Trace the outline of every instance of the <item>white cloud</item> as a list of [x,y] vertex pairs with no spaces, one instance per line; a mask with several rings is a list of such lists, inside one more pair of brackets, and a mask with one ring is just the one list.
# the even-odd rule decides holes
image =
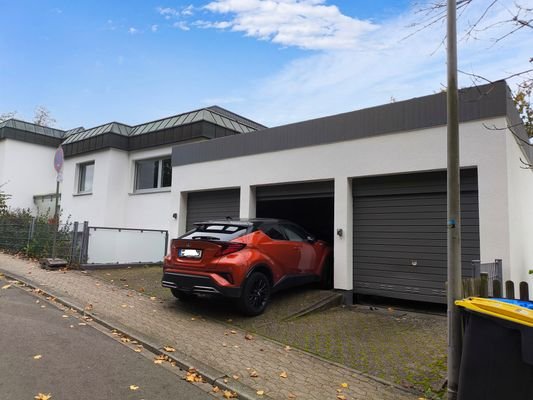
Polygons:
[[188,5],[179,9],[168,7],[157,7],[157,12],[161,15],[167,20],[175,18],[179,18],[181,16],[192,16],[194,13],[194,6],[192,5]]
[[[366,35],[364,43],[360,42],[348,49],[327,50],[294,60],[252,87],[242,88],[246,98],[238,112],[272,126],[387,103],[392,96],[398,101],[430,94],[440,90],[446,83],[446,60],[445,49],[440,44],[445,34],[444,23],[403,40],[413,29],[408,27],[420,16],[409,10],[404,14],[380,23],[379,28]],[[459,40],[459,68],[496,81],[512,73],[530,68],[528,61],[531,56],[531,33],[523,29],[506,40],[494,44],[494,38],[500,37],[502,33],[509,30],[509,26],[497,26],[488,30],[480,30],[475,40]],[[513,5],[512,0],[501,2],[500,7],[483,24],[487,26],[503,18],[508,19],[507,9]],[[474,21],[490,0],[484,0],[464,13],[459,29],[468,21]],[[471,86],[475,83],[469,76],[460,75],[460,86]]]
[[185,21],[178,21],[174,23],[173,22],[173,27],[180,29],[184,31],[189,31],[190,29],[190,28]]
[[214,0],[203,8],[213,13],[226,15],[231,18],[223,21],[217,21],[198,25],[205,28],[230,29],[261,40],[268,40],[284,46],[294,46],[311,50],[324,50],[352,48],[356,45],[361,37],[377,28],[372,22],[354,18],[344,15],[335,5],[326,5],[324,0]]
[[153,32],[157,32],[159,27],[157,24],[153,24],[151,27],[151,31]]
[[128,33],[133,35],[139,33],[139,30],[133,27],[131,27],[128,29]]

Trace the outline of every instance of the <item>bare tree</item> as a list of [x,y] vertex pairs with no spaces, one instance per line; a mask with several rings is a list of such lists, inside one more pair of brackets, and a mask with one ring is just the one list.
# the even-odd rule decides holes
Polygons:
[[41,105],[36,108],[34,114],[33,123],[43,126],[51,127],[55,125],[56,121],[52,116],[50,111],[44,106]]
[[0,122],[6,121],[6,120],[14,118],[17,114],[16,110],[11,112],[7,112],[3,113],[0,114]]

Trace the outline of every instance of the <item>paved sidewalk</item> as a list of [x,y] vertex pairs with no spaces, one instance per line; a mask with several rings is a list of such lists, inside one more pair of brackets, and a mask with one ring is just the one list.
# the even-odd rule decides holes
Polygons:
[[[44,271],[35,264],[0,253],[0,270],[7,274],[16,274],[45,290],[49,290],[61,298],[82,308],[89,307],[92,313],[110,322],[115,322],[165,345],[171,346],[205,364],[222,372],[232,379],[237,376],[239,382],[256,390],[262,390],[272,399],[337,399],[339,388],[346,399],[376,400],[413,399],[418,397],[395,386],[391,386],[352,370],[297,350],[287,349],[283,345],[255,336],[252,341],[245,338],[246,332],[179,310],[172,302],[155,300],[131,290],[121,289],[91,277],[79,271]],[[252,371],[256,371],[257,377],[250,377]],[[341,383],[349,384],[347,388],[341,388]],[[287,378],[280,376],[285,371]]]

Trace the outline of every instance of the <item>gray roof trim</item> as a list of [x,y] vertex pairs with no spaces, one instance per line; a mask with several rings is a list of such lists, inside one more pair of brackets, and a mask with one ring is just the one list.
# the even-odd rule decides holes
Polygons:
[[40,145],[52,147],[58,147],[61,143],[63,139],[51,136],[18,129],[7,126],[2,126],[4,127],[0,127],[0,140],[9,139]]
[[8,119],[0,123],[0,140],[5,139],[10,139],[41,145],[53,147],[58,147],[63,139],[66,135],[65,131],[59,129],[47,127],[15,119]]
[[[262,130],[259,134],[238,135],[204,142],[179,145],[173,148],[172,157],[172,165],[177,166],[263,153],[331,143],[406,131],[445,125],[447,120],[446,109],[446,93],[440,93],[431,95],[350,112]],[[504,116],[508,115],[507,86],[504,80],[489,84],[460,90],[459,114],[461,122]]]

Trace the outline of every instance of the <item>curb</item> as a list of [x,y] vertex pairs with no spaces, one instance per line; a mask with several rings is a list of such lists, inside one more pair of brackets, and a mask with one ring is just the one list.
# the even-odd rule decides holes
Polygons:
[[342,304],[343,297],[342,294],[336,293],[332,293],[327,297],[287,317],[282,320],[287,321],[296,319],[318,311],[322,311],[333,307]]
[[[18,281],[32,289],[38,289],[47,296],[55,298],[57,302],[69,308],[76,310],[80,315],[90,317],[93,321],[110,330],[115,330],[137,341],[146,349],[156,355],[163,354],[176,363],[179,368],[186,371],[190,368],[194,368],[198,374],[202,376],[206,382],[223,390],[227,390],[237,393],[238,399],[247,400],[273,400],[268,395],[258,396],[256,390],[240,382],[234,380],[222,372],[182,352],[177,350],[171,353],[162,350],[164,345],[159,346],[141,333],[125,326],[117,322],[112,322],[87,311],[83,308],[57,295],[52,291],[48,289],[43,289],[25,278],[13,273],[4,270],[0,268],[0,270],[6,278]],[[228,379],[228,383],[223,381]]]

